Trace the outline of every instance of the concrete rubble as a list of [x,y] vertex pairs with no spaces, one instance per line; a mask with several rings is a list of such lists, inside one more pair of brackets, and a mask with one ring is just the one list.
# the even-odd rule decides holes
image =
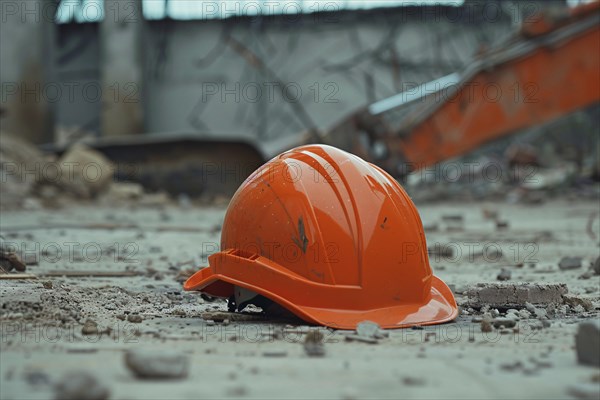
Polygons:
[[55,386],[55,400],[107,400],[110,396],[110,390],[106,384],[102,382],[100,382],[96,376],[90,372],[82,371],[74,371],[66,374]]
[[564,257],[560,260],[559,264],[559,268],[562,270],[568,270],[580,268],[582,267],[582,258],[580,257]]
[[[258,308],[247,308],[241,313],[229,313],[226,301],[182,290],[182,282],[207,262],[207,258],[218,246],[225,205],[200,205],[193,200],[158,202],[150,206],[139,204],[150,195],[135,185],[112,183],[90,200],[82,200],[60,208],[16,209],[2,215],[0,226],[3,248],[16,255],[27,266],[25,271],[12,270],[0,276],[0,397],[5,398],[176,398],[203,397],[296,398],[298,393],[309,398],[396,398],[399,392],[410,398],[593,398],[597,368],[594,364],[600,294],[594,265],[598,263],[598,241],[580,228],[590,225],[592,233],[600,233],[600,219],[592,219],[598,204],[581,200],[574,211],[570,200],[551,200],[534,206],[489,202],[474,207],[471,203],[418,204],[424,222],[432,270],[453,288],[461,315],[452,323],[390,331],[364,320],[355,331],[333,330],[263,315]],[[560,269],[564,257],[580,257],[582,267]],[[497,220],[508,221],[507,227],[498,231]],[[312,385],[305,382],[335,382],[335,385]],[[456,385],[456,382],[484,382],[480,385]],[[511,275],[508,280],[498,280],[498,275]],[[588,279],[579,278],[590,271]]]
[[576,350],[579,363],[593,366],[600,367],[600,320],[596,319],[597,320],[588,321],[580,323],[575,338]]
[[161,352],[151,351],[145,351],[140,349],[126,351],[125,357],[125,363],[128,369],[133,372],[136,377],[146,379],[179,379],[187,377],[189,370],[189,358],[181,354],[165,351]]
[[564,302],[562,296],[568,292],[566,284],[534,284],[530,283],[508,284],[487,283],[485,284],[479,284],[471,288],[467,291],[468,303],[471,307],[481,307],[485,305],[497,308],[521,308],[526,307],[527,303],[536,304],[555,304]]

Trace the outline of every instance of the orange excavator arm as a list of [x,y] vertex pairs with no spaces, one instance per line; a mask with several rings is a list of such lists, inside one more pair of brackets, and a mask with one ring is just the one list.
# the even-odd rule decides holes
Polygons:
[[566,11],[561,15],[537,15],[524,24],[518,36],[476,58],[464,71],[452,74],[372,104],[356,113],[327,133],[326,138],[330,143],[350,150],[382,166],[396,176],[465,154],[485,143],[529,127],[542,124],[600,101],[600,2],[593,2]]

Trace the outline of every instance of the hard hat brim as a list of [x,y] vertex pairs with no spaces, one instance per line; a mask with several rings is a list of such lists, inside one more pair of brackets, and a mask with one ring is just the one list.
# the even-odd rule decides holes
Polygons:
[[[242,279],[238,279],[230,273],[221,273],[221,269],[211,262],[211,266],[200,270],[189,278],[184,285],[185,290],[198,290],[212,296],[226,298],[233,294],[233,286],[240,286],[264,296],[284,307],[302,319],[308,322],[337,329],[355,329],[360,322],[367,320],[378,323],[382,328],[391,329],[422,325],[440,324],[455,319],[458,314],[458,309],[451,291],[443,281],[432,275],[431,294],[425,304],[401,304],[366,310],[315,307],[305,305],[292,301],[275,290],[281,285],[258,284],[256,279],[253,284],[246,276]],[[249,271],[256,270],[257,265],[268,269],[273,272],[272,268],[256,259],[248,260]],[[210,257],[216,262],[224,258],[231,258],[231,253],[222,252]],[[297,276],[288,279],[297,280]],[[245,262],[244,259],[235,262]]]

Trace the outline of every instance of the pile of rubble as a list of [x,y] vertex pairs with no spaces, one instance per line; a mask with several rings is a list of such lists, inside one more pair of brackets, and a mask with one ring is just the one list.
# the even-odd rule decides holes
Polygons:
[[77,202],[94,200],[107,205],[115,206],[133,204],[144,206],[162,206],[170,203],[171,199],[166,192],[146,193],[140,184],[131,182],[117,182],[115,178],[116,166],[101,153],[83,144],[75,144],[59,157],[43,154],[34,146],[10,134],[2,132],[0,144],[0,190],[2,194],[0,201],[0,210],[23,209],[58,208]]
[[[597,199],[600,194],[600,156],[598,149],[597,129],[572,120],[587,114],[581,113],[565,119],[547,127],[538,127],[526,132],[485,145],[469,154],[415,171],[407,176],[406,188],[416,202],[448,200],[479,200],[484,199],[503,200],[513,203],[538,204],[552,197],[564,196],[566,192],[575,198]],[[590,117],[582,118],[591,120],[597,116],[598,110],[594,110]],[[572,132],[573,127],[577,127],[578,131]]]

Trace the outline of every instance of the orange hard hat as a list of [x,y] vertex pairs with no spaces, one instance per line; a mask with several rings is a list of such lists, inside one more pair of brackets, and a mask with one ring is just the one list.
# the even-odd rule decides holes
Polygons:
[[209,266],[198,271],[185,282],[184,290],[198,290],[211,296],[229,298],[251,294],[273,302],[308,322],[340,329],[353,329],[361,322],[367,320],[375,322],[385,329],[447,322],[457,317],[457,306],[452,293],[445,283],[435,276],[430,268],[422,223],[413,203],[397,181],[380,168],[342,150],[327,145],[307,145],[290,150],[272,159],[249,176],[234,195],[229,205],[222,228],[221,251],[209,257]]

